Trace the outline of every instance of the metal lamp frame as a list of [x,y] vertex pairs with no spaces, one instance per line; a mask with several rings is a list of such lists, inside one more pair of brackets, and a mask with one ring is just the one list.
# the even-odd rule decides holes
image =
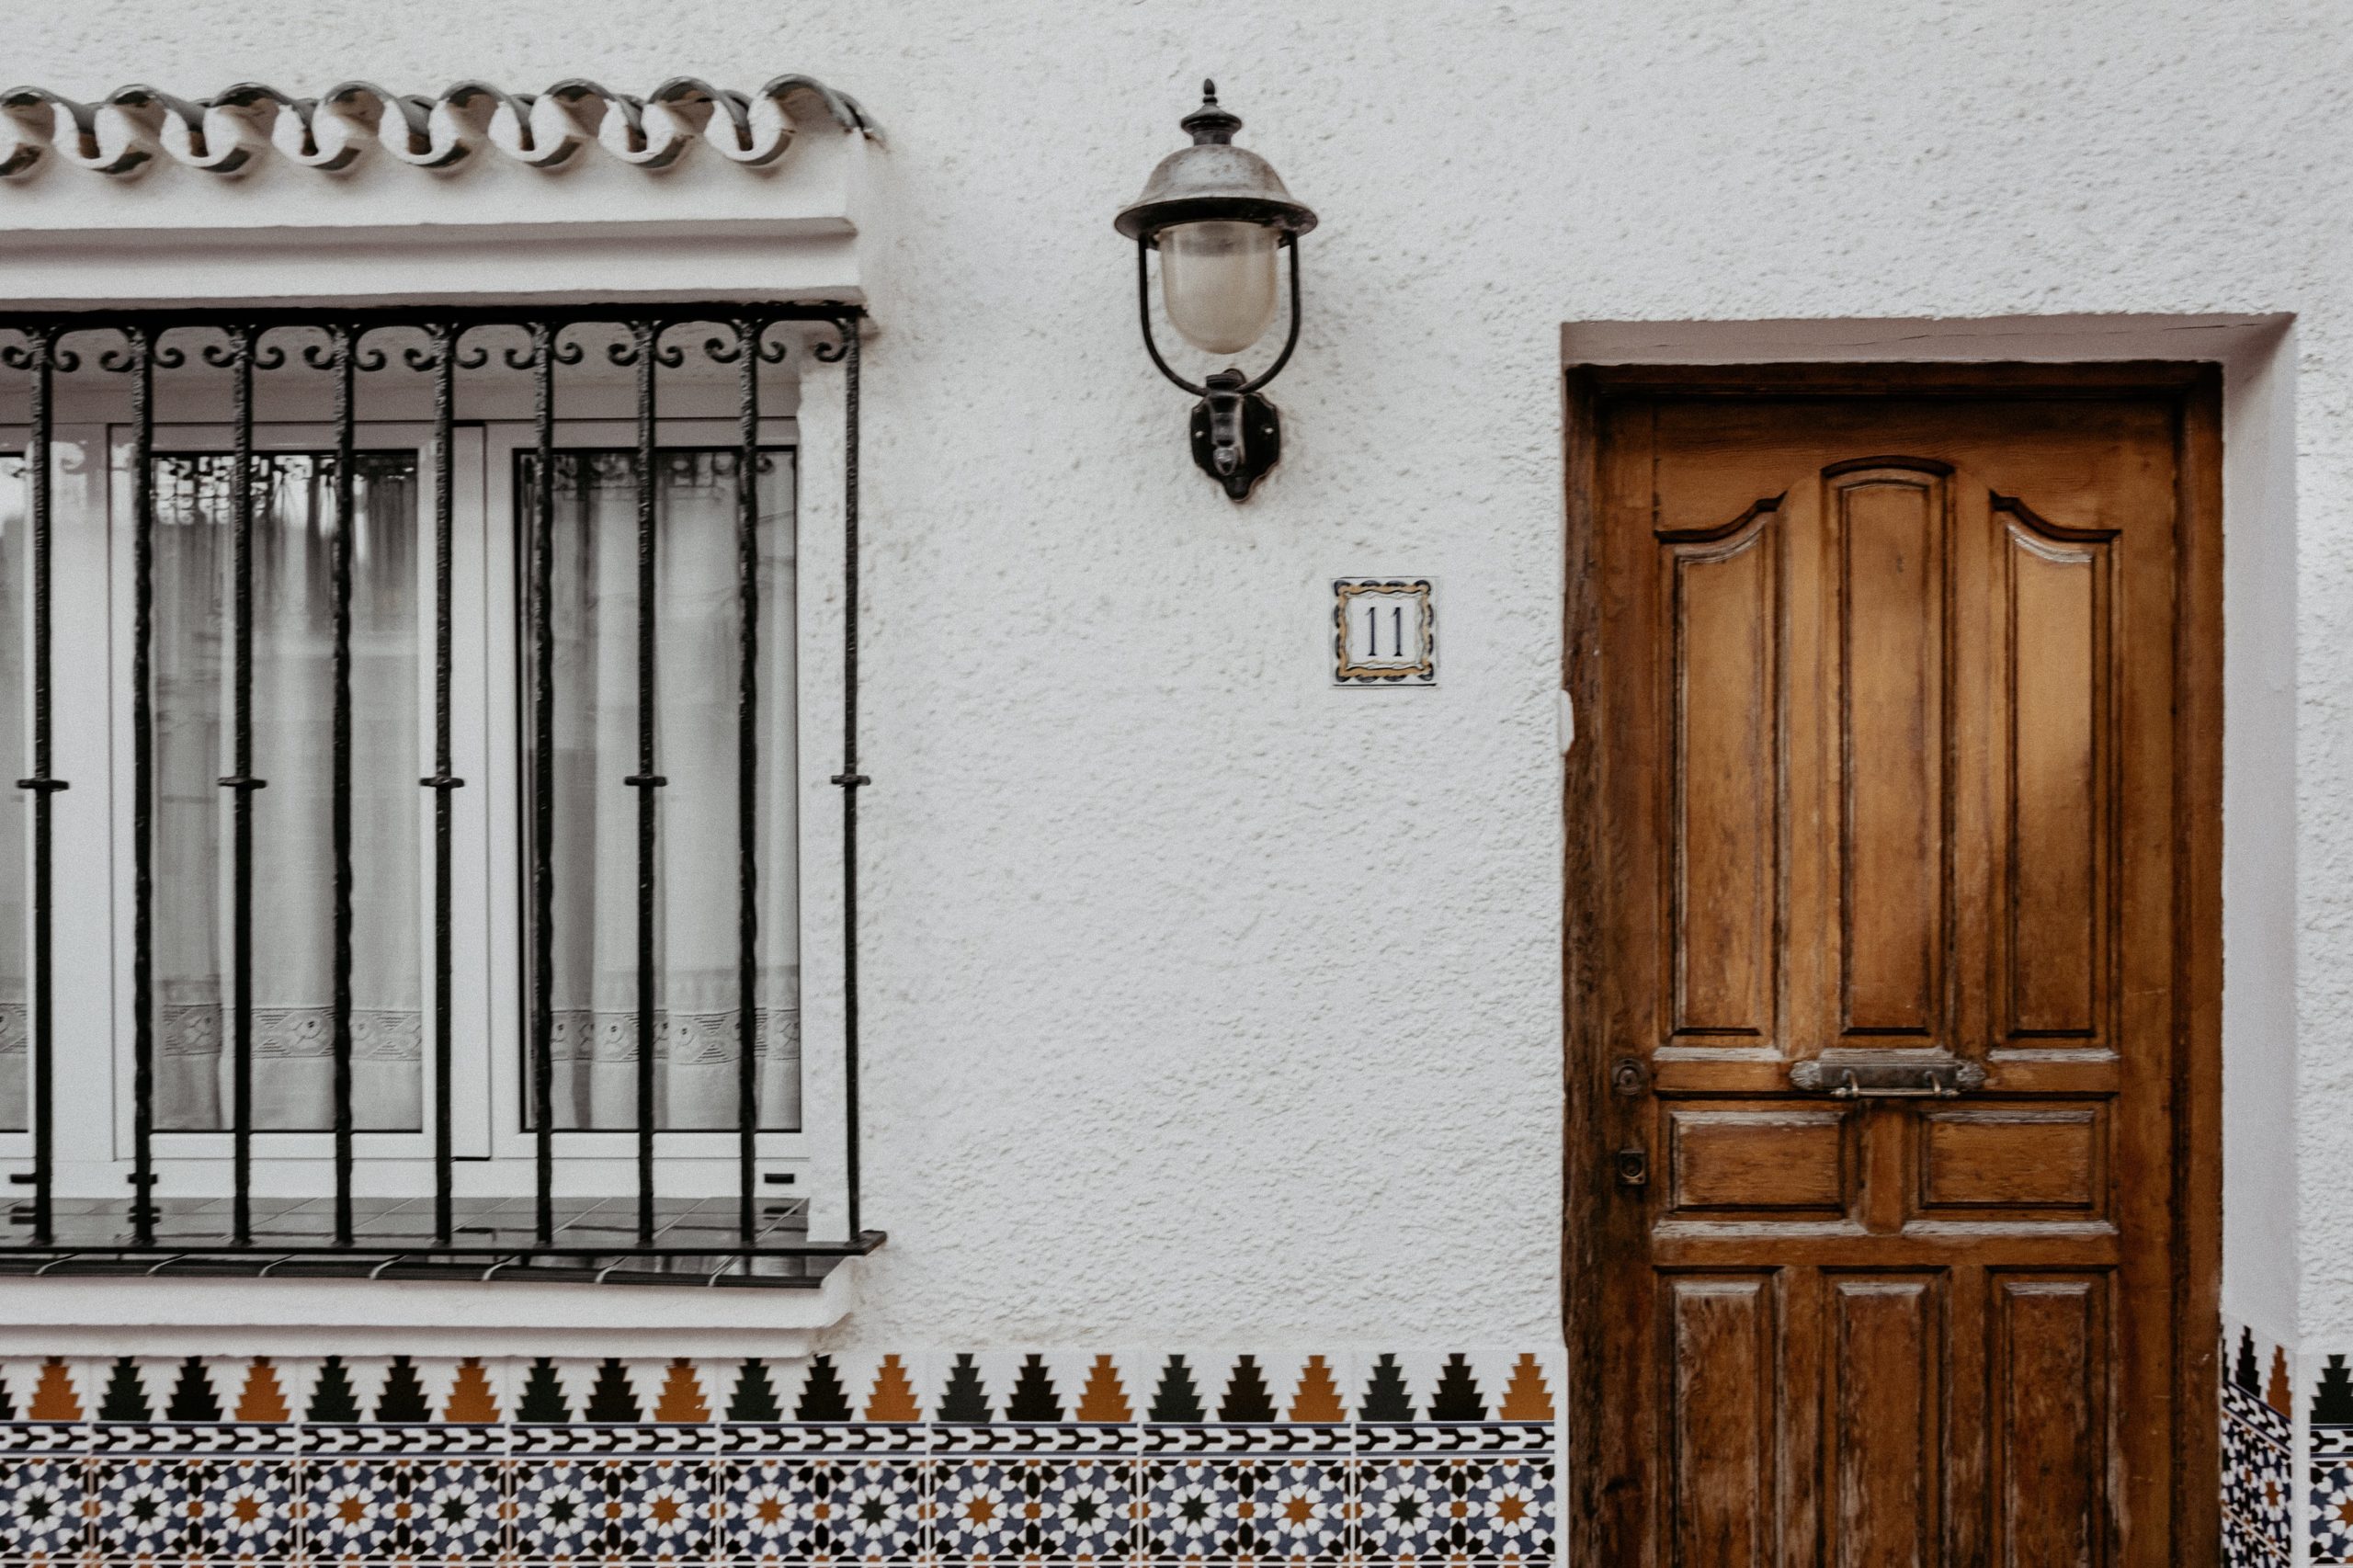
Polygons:
[[1169,381],[1200,400],[1192,410],[1189,424],[1192,450],[1197,465],[1221,484],[1231,500],[1245,501],[1259,480],[1280,460],[1280,421],[1278,407],[1258,392],[1285,369],[1297,346],[1302,324],[1302,291],[1296,232],[1286,232],[1279,235],[1279,245],[1289,254],[1289,326],[1284,345],[1271,365],[1256,378],[1246,378],[1239,368],[1229,367],[1197,383],[1176,373],[1158,348],[1152,323],[1149,252],[1157,247],[1157,229],[1137,233],[1139,318],[1143,340],[1153,362]]

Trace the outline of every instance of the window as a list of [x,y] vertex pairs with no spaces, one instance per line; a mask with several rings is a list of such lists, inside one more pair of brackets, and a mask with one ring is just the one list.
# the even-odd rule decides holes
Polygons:
[[[58,1248],[581,1259],[632,1253],[693,1263],[864,1249],[806,1245],[804,1196],[814,1185],[801,1036],[798,456],[790,381],[722,323],[675,322],[394,319],[50,331],[59,362],[18,408],[0,464],[0,742],[32,808],[0,841],[0,1154],[34,1161]],[[50,1041],[42,1072],[36,856],[51,846]],[[37,517],[48,519],[50,626],[37,626]],[[44,789],[32,746],[46,737],[69,793]],[[52,689],[45,730],[37,712],[44,645]],[[45,498],[30,456],[50,451]]]
[[[559,1130],[633,1128],[638,1106],[639,923],[640,796],[612,784],[638,773],[642,745],[637,455],[629,449],[589,448],[560,451],[555,467],[553,602],[553,875],[557,886],[581,890],[553,924],[551,1108]],[[738,847],[738,702],[743,665],[735,523],[740,454],[724,449],[671,447],[660,451],[654,510],[655,738],[664,784],[644,797],[654,812],[654,1125],[664,1130],[723,1130],[736,1126],[742,1026],[736,905],[710,893],[734,885]],[[772,933],[756,976],[754,1083],[761,1126],[790,1130],[800,1119],[796,878],[790,855],[764,855],[756,882],[760,928]],[[778,517],[789,481],[788,456],[770,449],[760,455],[761,531],[756,595],[767,625],[755,658],[764,736],[782,736],[788,763],[790,733],[772,719],[777,694],[793,690],[790,519]],[[755,794],[755,844],[790,845],[796,820],[792,768],[771,765]],[[535,453],[515,453],[514,487],[528,516]],[[527,771],[536,752],[528,732],[519,747]]]

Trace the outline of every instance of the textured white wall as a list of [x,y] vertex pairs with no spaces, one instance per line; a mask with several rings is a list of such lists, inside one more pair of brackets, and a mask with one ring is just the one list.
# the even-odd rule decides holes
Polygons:
[[[1114,1335],[1508,1339],[1547,1333],[1556,1316],[1559,899],[1552,691],[1559,639],[1559,327],[1584,320],[2294,312],[2299,595],[2296,816],[2232,829],[2297,837],[2304,1330],[2328,1344],[2353,1339],[2353,1225],[2334,1213],[2351,1187],[2353,840],[2352,533],[2353,372],[2353,28],[2332,5],[1768,3],[1131,5],[562,0],[256,7],[217,0],[116,0],[105,8],[18,7],[0,74],[88,95],[132,79],[199,95],[249,77],[311,91],[347,74],[429,87],[468,74],[526,89],[576,73],[637,90],[679,70],[733,83],[803,69],[856,92],[888,127],[899,222],[869,384],[870,1220],[893,1232],[854,1332],[879,1340],[1098,1340]],[[1235,509],[1188,466],[1179,399],[1135,346],[1128,251],[1109,230],[1208,72],[1324,227],[1309,242],[1306,339],[1281,384],[1289,456],[1252,505]],[[1331,691],[1318,662],[1326,579],[1378,571],[1437,575],[1445,664],[1435,692]]]

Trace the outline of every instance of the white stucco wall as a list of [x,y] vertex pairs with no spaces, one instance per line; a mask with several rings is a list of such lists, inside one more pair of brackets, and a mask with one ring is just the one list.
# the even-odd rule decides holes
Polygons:
[[[1088,1341],[1109,1337],[1526,1339],[1557,1318],[1559,877],[1553,704],[1561,575],[1558,366],[1564,322],[2292,313],[2294,355],[2265,404],[2293,427],[2294,577],[2293,606],[2294,789],[2234,789],[2231,834],[2294,846],[2232,883],[2281,900],[2254,984],[2298,989],[2252,1014],[2246,1069],[2301,1083],[2300,1097],[2238,1118],[2232,1264],[2237,1309],[2325,1346],[2353,1343],[2353,951],[2352,536],[2341,517],[2353,491],[2353,22],[2326,4],[1758,4],[1126,6],[568,0],[252,7],[212,0],[116,0],[103,10],[26,6],[11,17],[0,74],[88,97],[131,79],[197,96],[252,77],[308,92],[356,74],[405,89],[477,75],[526,90],[575,73],[637,91],[680,71],[731,83],[806,70],[856,93],[888,129],[892,238],[868,379],[868,1220],[891,1231],[851,1333],[878,1341]],[[1308,330],[1281,385],[1287,460],[1250,505],[1235,508],[1189,466],[1178,397],[1135,344],[1131,253],[1108,222],[1161,153],[1206,73],[1324,225],[1307,244]],[[1436,691],[1333,691],[1318,657],[1330,577],[1397,571],[1438,578],[1444,665]],[[2301,1200],[2301,1254],[2276,1208]]]

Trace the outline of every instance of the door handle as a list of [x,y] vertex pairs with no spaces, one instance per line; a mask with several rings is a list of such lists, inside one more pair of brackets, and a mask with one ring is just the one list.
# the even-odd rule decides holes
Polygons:
[[1792,1064],[1788,1077],[1793,1089],[1847,1099],[1879,1098],[1953,1098],[1983,1087],[1987,1074],[1982,1065],[1972,1061],[1946,1057],[1923,1061],[1825,1061],[1817,1057]]

